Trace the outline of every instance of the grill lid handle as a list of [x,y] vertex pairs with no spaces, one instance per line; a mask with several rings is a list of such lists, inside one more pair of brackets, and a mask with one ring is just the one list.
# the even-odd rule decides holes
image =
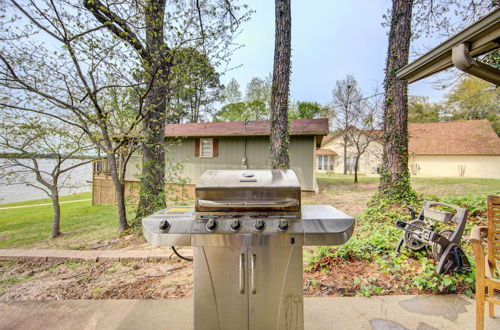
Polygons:
[[288,207],[300,205],[298,199],[276,200],[270,200],[248,201],[219,200],[217,201],[212,200],[198,199],[196,203],[200,206],[212,208],[218,208],[222,207],[229,208],[238,208],[243,207],[248,208],[271,207],[271,208]]

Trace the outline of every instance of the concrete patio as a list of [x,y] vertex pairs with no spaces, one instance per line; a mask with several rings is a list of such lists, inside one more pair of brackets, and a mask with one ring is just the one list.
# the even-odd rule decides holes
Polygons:
[[[361,297],[305,298],[305,329],[416,329],[420,330],[431,329],[475,329],[475,307],[474,300],[461,295],[441,295],[439,296],[395,296]],[[161,329],[192,329],[192,299],[179,299],[177,300],[77,300],[16,302],[0,303],[0,329]],[[500,318],[491,319],[486,317],[485,329],[500,329]],[[500,309],[497,305],[496,313],[500,316]]]

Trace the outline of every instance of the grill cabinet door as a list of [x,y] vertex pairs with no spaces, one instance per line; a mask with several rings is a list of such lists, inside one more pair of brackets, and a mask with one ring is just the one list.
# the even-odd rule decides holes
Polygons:
[[249,329],[294,329],[303,330],[303,297],[302,246],[293,246],[258,246],[249,248],[248,256],[249,292]]
[[248,329],[248,297],[247,248],[219,247],[194,247],[194,302],[195,306],[194,317],[194,330],[212,330],[217,329],[221,330]]

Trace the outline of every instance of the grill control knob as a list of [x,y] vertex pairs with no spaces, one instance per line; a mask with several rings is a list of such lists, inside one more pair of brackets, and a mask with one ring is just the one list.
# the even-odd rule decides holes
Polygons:
[[238,220],[234,220],[230,225],[230,227],[231,231],[235,232],[240,230],[241,228],[241,222]]
[[210,221],[209,219],[206,225],[206,229],[210,232],[214,231],[217,227],[217,223],[214,219],[210,219]]
[[285,231],[289,228],[289,224],[287,220],[283,219],[280,219],[277,226],[279,231]]
[[171,226],[168,220],[162,220],[159,225],[159,229],[163,231],[167,231],[170,227]]
[[261,219],[259,219],[255,221],[254,225],[254,229],[257,231],[263,231],[265,228],[265,222]]

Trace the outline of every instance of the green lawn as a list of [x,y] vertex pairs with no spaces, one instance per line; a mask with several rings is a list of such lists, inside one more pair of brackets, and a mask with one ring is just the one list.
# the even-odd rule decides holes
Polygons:
[[[0,248],[29,247],[42,247],[79,248],[91,241],[99,241],[116,235],[118,226],[116,207],[112,206],[92,206],[90,201],[82,201],[73,203],[61,204],[61,228],[62,236],[56,239],[50,239],[52,214],[52,209],[51,205],[4,210],[0,210]],[[50,203],[50,198],[30,201],[6,204],[0,204],[0,208],[4,207],[26,205]],[[81,193],[62,197],[60,201],[72,201],[92,198],[90,193]],[[128,210],[130,218],[134,213],[132,205]]]
[[[488,194],[500,192],[500,179],[463,178],[411,178],[413,188],[420,194],[427,196],[459,196],[471,194]],[[338,174],[328,175],[321,173],[316,174],[320,186],[327,187],[328,190],[347,191],[373,190],[378,186],[379,178],[365,175],[358,175],[358,184],[353,183],[354,179],[354,175],[348,175]]]

